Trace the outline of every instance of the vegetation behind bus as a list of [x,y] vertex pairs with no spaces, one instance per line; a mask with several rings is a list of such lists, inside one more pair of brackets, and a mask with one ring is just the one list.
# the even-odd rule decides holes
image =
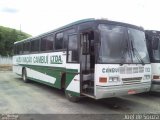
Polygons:
[[29,37],[30,37],[32,36],[28,34],[18,30],[14,29],[1,26],[0,27],[0,55],[5,56],[9,55],[13,55],[13,46],[14,42],[19,41],[25,39]]

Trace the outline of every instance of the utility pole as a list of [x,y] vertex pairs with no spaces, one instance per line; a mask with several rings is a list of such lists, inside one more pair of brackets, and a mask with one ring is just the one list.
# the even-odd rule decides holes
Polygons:
[[21,23],[20,25],[20,35],[21,33]]

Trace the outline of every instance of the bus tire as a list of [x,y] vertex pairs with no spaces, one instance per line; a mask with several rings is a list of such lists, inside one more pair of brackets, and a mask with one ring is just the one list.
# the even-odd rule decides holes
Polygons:
[[25,68],[23,68],[22,71],[22,80],[26,83],[30,81],[27,79],[27,73]]
[[66,74],[62,74],[61,79],[61,89],[64,90],[65,90],[65,86]]
[[78,102],[80,99],[80,97],[74,96],[70,93],[65,91],[65,95],[68,100],[72,102]]

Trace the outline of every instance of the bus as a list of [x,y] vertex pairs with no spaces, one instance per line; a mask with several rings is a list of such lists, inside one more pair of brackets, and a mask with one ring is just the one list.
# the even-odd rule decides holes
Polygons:
[[75,102],[79,100],[80,97],[89,97],[95,99],[99,99],[140,93],[149,91],[151,84],[151,67],[148,53],[146,45],[145,33],[142,27],[135,26],[130,24],[113,21],[102,19],[84,19],[67,25],[62,27],[43,34],[20,41],[14,43],[13,70],[16,73],[21,76],[24,82],[28,82],[30,80],[36,81],[59,89],[63,89],[67,98],[71,101]]
[[145,30],[147,45],[149,55],[151,64],[152,78],[151,76],[152,80],[151,91],[160,92],[160,41],[159,43],[160,39],[160,31],[152,30]]

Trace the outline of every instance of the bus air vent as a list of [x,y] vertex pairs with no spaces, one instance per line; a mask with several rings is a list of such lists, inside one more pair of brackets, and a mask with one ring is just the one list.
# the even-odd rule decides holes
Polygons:
[[123,84],[125,85],[136,84],[141,83],[142,77],[134,77],[132,78],[122,78]]
[[144,71],[144,67],[139,67],[139,73],[143,73]]
[[120,74],[133,74],[134,73],[135,74],[140,73],[144,73],[144,67],[121,67],[119,68]]

